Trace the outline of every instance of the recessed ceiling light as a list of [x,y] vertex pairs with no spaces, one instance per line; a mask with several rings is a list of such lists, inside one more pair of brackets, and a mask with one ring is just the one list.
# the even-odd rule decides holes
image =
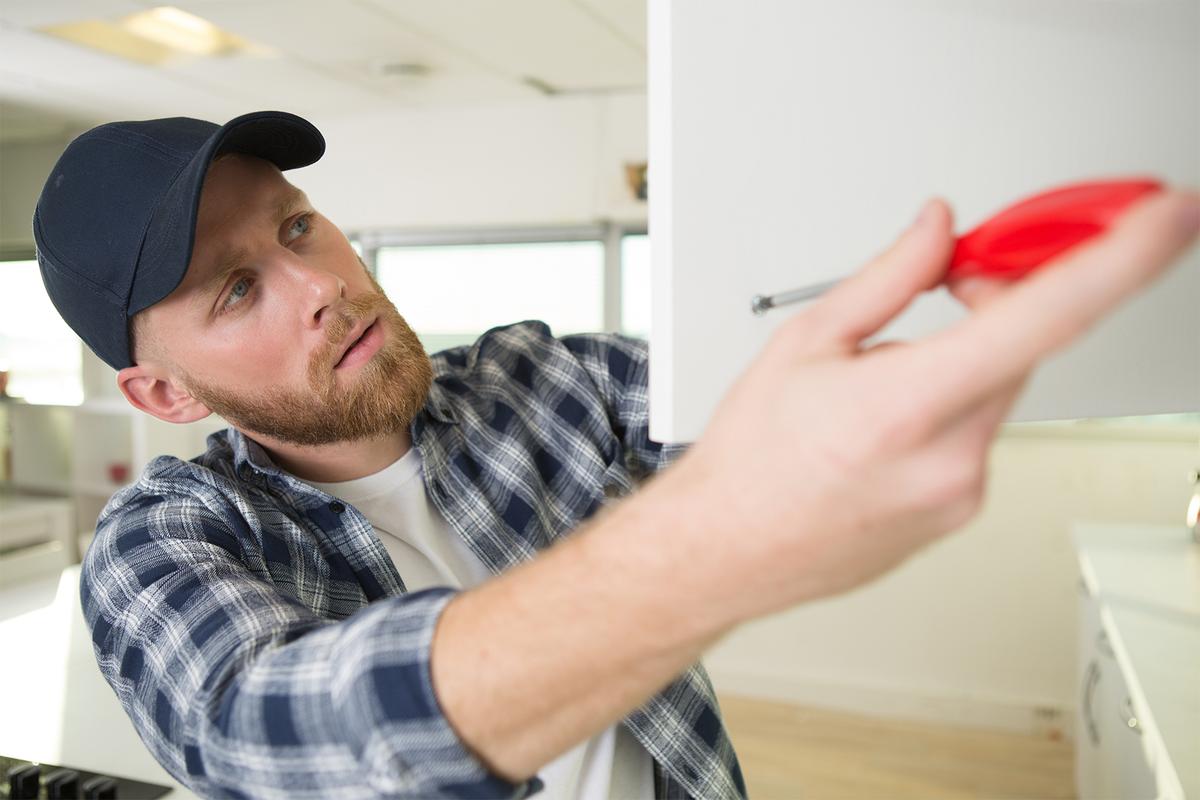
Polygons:
[[199,17],[171,6],[162,6],[127,16],[117,22],[90,20],[45,27],[42,31],[57,37],[144,64],[160,64],[176,56],[210,56],[227,55],[243,51],[251,51],[261,54],[267,51],[244,40]]
[[173,50],[199,55],[213,55],[236,49],[240,43],[239,38],[225,32],[211,22],[176,8],[168,6],[161,6],[128,16],[122,20],[121,26],[133,34],[149,39]]

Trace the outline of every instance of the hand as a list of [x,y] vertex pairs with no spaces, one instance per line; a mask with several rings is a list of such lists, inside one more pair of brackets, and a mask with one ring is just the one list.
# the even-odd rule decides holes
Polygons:
[[944,202],[931,200],[918,222],[887,251],[809,307],[784,323],[724,398],[703,435],[665,480],[673,480],[685,524],[697,533],[686,559],[712,580],[708,600],[734,624],[799,602],[845,591],[883,573],[926,544],[966,523],[982,505],[989,445],[1039,361],[1073,341],[1124,300],[1157,278],[1194,241],[1197,226],[1184,218],[1200,210],[1200,194],[1166,190],[1136,204],[1107,233],[1066,254],[1016,284],[970,278],[947,287],[973,312],[958,324],[922,340],[865,347],[864,342],[907,307],[916,296],[941,284],[953,246],[951,214]]

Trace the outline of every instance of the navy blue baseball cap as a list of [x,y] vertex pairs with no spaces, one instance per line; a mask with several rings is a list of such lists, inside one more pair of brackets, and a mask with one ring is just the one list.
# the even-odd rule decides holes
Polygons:
[[47,293],[64,320],[101,359],[117,370],[133,365],[129,344],[129,318],[170,294],[182,281],[191,258],[202,185],[213,158],[231,151],[260,157],[285,170],[314,164],[324,153],[325,143],[321,133],[308,121],[286,112],[264,111],[240,116],[223,125],[185,117],[109,123],[89,130],[71,142],[54,167],[39,198],[32,223],[38,262]]

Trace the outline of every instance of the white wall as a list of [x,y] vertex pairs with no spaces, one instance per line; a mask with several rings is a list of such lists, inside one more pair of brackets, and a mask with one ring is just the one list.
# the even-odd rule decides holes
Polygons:
[[646,217],[645,204],[633,201],[625,185],[623,164],[647,159],[645,94],[633,93],[609,96],[561,98],[492,107],[410,111],[385,110],[329,120],[313,119],[327,139],[327,153],[318,164],[295,173],[292,180],[307,192],[318,209],[348,232],[378,227],[439,228],[458,226],[518,226],[583,223],[604,219],[642,222]]
[[69,140],[10,143],[0,147],[0,251],[9,252],[33,249],[32,219],[38,196],[55,162]]
[[[408,110],[382,109],[345,117],[311,118],[327,138],[326,156],[314,166],[289,173],[292,180],[307,192],[319,210],[348,232],[372,228],[429,228],[586,223],[602,219],[644,223],[647,206],[632,199],[624,182],[623,163],[646,161],[646,94],[636,93],[550,98],[481,107]],[[0,248],[32,248],[31,220],[38,193],[67,141],[16,143],[0,147]]]
[[786,612],[741,628],[719,644],[705,659],[717,689],[869,713],[1034,731],[1056,727],[1069,732],[1077,691],[1075,684],[1077,567],[1069,536],[1073,520],[1176,525],[1185,537],[1184,516],[1191,492],[1187,471],[1200,466],[1200,427],[1118,429],[1066,424],[1049,426],[1008,426],[991,453],[988,497],[982,513],[963,530],[926,551],[880,581],[849,595]]

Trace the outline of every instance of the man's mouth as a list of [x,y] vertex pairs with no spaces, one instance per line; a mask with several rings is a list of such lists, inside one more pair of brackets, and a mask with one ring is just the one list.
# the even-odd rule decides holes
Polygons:
[[343,364],[349,360],[353,361],[360,350],[365,349],[363,346],[368,340],[374,340],[377,335],[377,327],[378,319],[376,318],[369,323],[364,329],[362,329],[358,336],[350,342],[333,368],[337,369],[343,366]]

